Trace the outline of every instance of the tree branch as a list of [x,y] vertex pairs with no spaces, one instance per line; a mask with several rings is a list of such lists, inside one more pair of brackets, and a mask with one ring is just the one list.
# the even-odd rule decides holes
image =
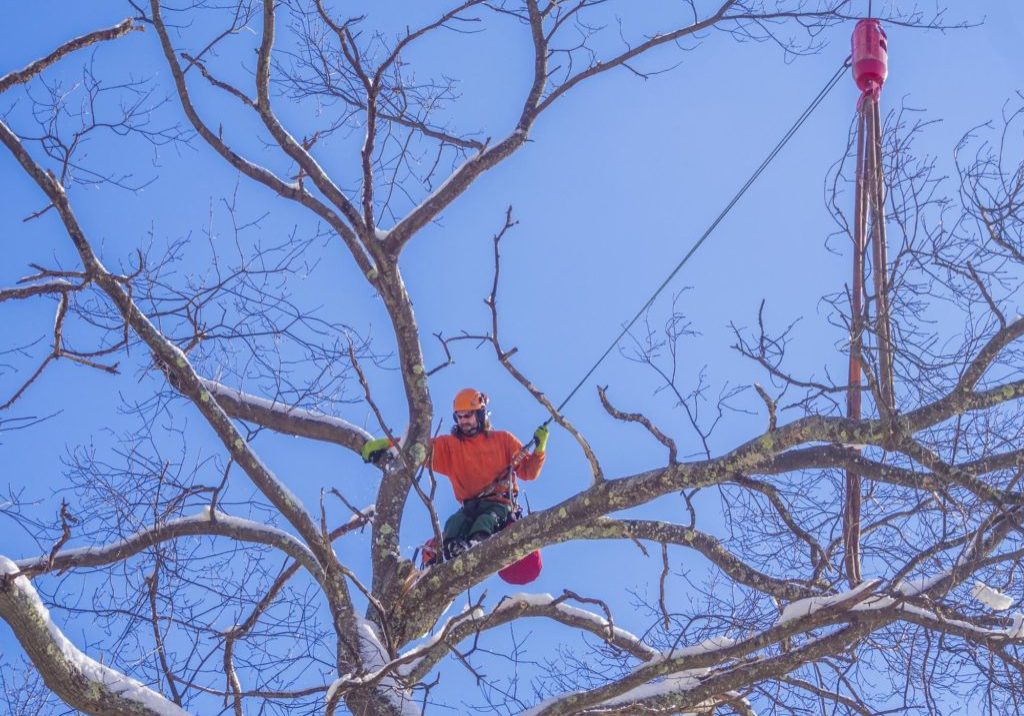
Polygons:
[[0,555],[0,618],[7,623],[49,688],[71,707],[85,712],[107,716],[189,716],[187,712],[155,691],[115,670],[98,662],[82,653],[51,620],[50,615],[26,576],[15,576],[19,570],[10,560]]

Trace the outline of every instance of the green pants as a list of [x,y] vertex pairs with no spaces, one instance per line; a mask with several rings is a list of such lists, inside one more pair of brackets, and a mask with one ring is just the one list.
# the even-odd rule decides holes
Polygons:
[[462,508],[446,520],[442,538],[446,544],[454,540],[467,540],[471,537],[483,535],[489,537],[504,525],[508,518],[511,508],[506,502],[483,499],[475,499],[464,502]]

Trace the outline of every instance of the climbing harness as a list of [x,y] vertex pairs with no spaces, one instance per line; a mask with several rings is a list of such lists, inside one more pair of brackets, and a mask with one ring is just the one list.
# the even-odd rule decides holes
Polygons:
[[[502,475],[472,499],[488,499],[508,502],[510,507],[508,516],[493,534],[497,534],[525,516],[518,500],[517,469],[534,441],[532,440],[518,451]],[[519,585],[530,583],[538,577],[542,569],[542,560],[540,550],[535,550],[519,560],[499,570],[498,575],[506,582]],[[436,537],[432,537],[420,548],[421,558],[421,569],[425,569],[449,558],[442,544],[439,548]]]
[[[877,392],[879,400],[878,411],[881,416],[891,415],[895,408],[891,327],[889,313],[884,181],[879,101],[881,89],[887,77],[887,38],[879,20],[868,18],[857,22],[852,37],[852,63],[854,80],[862,93],[858,101],[854,228],[853,233],[853,266],[847,406],[847,417],[857,420],[861,418],[862,372],[861,358],[865,340],[865,327],[871,324],[865,277],[868,271],[868,250],[870,246],[870,271],[874,286],[874,331],[878,368]],[[847,577],[852,587],[860,582],[860,547],[861,478],[854,470],[846,470],[843,524],[844,555]]]
[[[517,485],[517,468],[526,455],[535,438],[521,448],[506,471],[504,476],[485,489],[485,492],[510,500],[510,511],[508,517],[495,533],[502,531],[524,517],[523,509],[518,500],[519,492]],[[530,583],[538,577],[542,569],[542,559],[540,550],[538,549],[498,571],[499,577],[508,583],[520,585]]]

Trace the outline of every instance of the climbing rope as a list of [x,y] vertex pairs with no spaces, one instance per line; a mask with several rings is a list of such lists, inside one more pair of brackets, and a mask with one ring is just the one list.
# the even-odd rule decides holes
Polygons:
[[[824,86],[811,101],[771,151],[677,264],[596,361],[555,409],[555,413],[560,413],[642,315],[654,302],[689,260],[706,241],[744,195],[838,83],[847,69],[851,66],[852,56],[848,56]],[[521,457],[535,443],[535,437],[525,444],[509,466],[509,474]],[[542,424],[548,426],[555,418],[550,417]]]
[[[597,360],[555,409],[554,413],[560,413],[642,315],[654,302],[689,260],[705,242],[740,200],[838,83],[845,72],[851,65],[851,57],[847,57],[825,85],[811,101],[771,151],[677,264]],[[504,484],[514,512],[519,509],[516,485],[516,467],[536,441],[534,437],[520,449],[504,472],[491,486],[495,490]],[[547,427],[555,417],[550,417],[542,424]]]
[[[557,407],[555,412],[560,413],[642,315],[651,305],[729,213],[743,196],[837,84],[851,64],[851,57],[847,57],[842,64],[810,103],[763,161],[678,263],[672,271],[663,281],[566,397]],[[543,424],[547,425],[554,419],[550,416]]]
[[[885,218],[885,185],[883,171],[882,131],[879,106],[880,93],[888,74],[887,38],[880,22],[871,18],[867,18],[857,23],[852,39],[853,77],[862,93],[858,101],[855,197],[853,232],[853,265],[847,398],[847,417],[860,421],[862,413],[862,351],[867,327],[873,325],[877,363],[877,408],[881,416],[891,415],[895,410],[892,341],[889,313],[889,292]],[[860,583],[861,477],[855,470],[846,469],[842,533],[846,574],[851,587]],[[874,286],[873,301],[869,301],[866,290],[867,258],[871,256],[870,271]],[[873,302],[874,318],[873,323],[867,307]]]

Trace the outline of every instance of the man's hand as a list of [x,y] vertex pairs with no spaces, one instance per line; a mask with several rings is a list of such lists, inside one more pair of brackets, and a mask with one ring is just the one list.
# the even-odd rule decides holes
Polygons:
[[387,452],[391,446],[391,440],[387,438],[379,438],[366,441],[361,450],[361,454],[364,462],[369,463],[371,462],[376,464]]
[[537,428],[534,434],[534,439],[536,442],[536,446],[534,452],[536,454],[545,454],[547,442],[549,437],[549,427],[545,424],[543,424]]

